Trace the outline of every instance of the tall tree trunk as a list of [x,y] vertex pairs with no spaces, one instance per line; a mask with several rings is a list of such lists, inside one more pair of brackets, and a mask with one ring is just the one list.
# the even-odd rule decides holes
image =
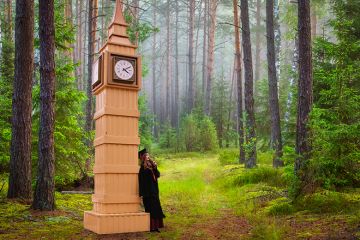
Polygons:
[[194,88],[194,74],[193,70],[194,70],[193,62],[194,62],[193,58],[194,52],[193,54],[194,46],[194,35],[195,15],[195,0],[190,0],[189,7],[189,38],[188,65],[189,76],[188,97],[188,112],[189,114],[192,110],[194,106],[194,97],[195,93]]
[[80,65],[76,67],[77,86],[78,90],[84,90],[83,85],[83,67],[84,63],[82,60],[82,56],[83,50],[82,52],[83,46],[83,26],[82,22],[83,6],[83,0],[77,0],[77,49],[76,53],[77,52],[76,56],[77,56],[76,60],[77,64],[79,61]]
[[166,121],[170,121],[171,109],[171,101],[170,97],[171,85],[171,62],[170,55],[171,51],[170,47],[171,43],[171,30],[170,26],[171,22],[170,14],[170,0],[167,0],[167,16],[166,14],[167,22],[167,42],[166,46],[167,50],[166,57]]
[[207,69],[207,81],[206,88],[205,109],[205,113],[210,116],[211,106],[211,99],[212,87],[213,75],[214,61],[215,41],[216,19],[216,12],[217,8],[218,0],[211,0],[209,3],[209,15],[210,19],[209,34],[208,54]]
[[39,0],[39,26],[40,48],[40,119],[39,142],[38,172],[32,208],[42,210],[54,210],[55,206],[55,183],[54,179],[55,173],[54,133],[55,117],[55,35],[54,12],[54,0]]
[[[156,77],[157,65],[157,52],[156,54],[157,48],[156,50],[157,44],[157,35],[155,31],[153,34],[153,40],[152,53],[153,59],[152,78],[152,86],[153,110],[153,114],[155,118],[154,121],[155,122],[154,127],[154,135],[157,140],[158,136],[158,127],[156,123],[158,119],[156,118],[157,114],[157,90],[156,92],[157,87],[156,85],[157,81]],[[153,0],[153,26],[156,27],[157,25],[157,0]]]
[[202,91],[203,97],[205,96],[206,86],[206,80],[207,74],[206,70],[207,62],[206,64],[207,55],[206,57],[207,49],[207,37],[208,31],[207,33],[208,21],[208,0],[204,0],[204,10],[203,25],[204,23],[203,30],[203,52],[202,75]]
[[240,37],[239,28],[240,28],[238,12],[238,7],[237,0],[233,0],[234,16],[235,38],[235,55],[236,67],[237,89],[237,104],[238,122],[237,126],[239,137],[239,163],[245,163],[245,159],[244,138],[244,130],[243,125],[244,127],[243,118],[243,103],[242,98],[243,100],[242,91],[242,77],[241,60],[240,41]]
[[93,148],[91,136],[91,132],[93,128],[93,117],[92,86],[92,82],[91,78],[92,74],[92,67],[94,56],[95,47],[96,27],[96,21],[97,17],[96,16],[97,10],[93,8],[96,7],[97,0],[89,0],[88,3],[89,8],[88,15],[88,61],[87,66],[88,70],[87,79],[87,89],[86,94],[87,92],[86,116],[85,130],[87,134],[86,144],[89,150],[89,156],[85,163],[85,167],[86,171],[90,170],[92,151]]
[[175,124],[175,126],[178,132],[179,126],[179,100],[180,102],[179,95],[179,44],[178,39],[179,15],[179,5],[178,1],[175,1],[176,7],[175,12],[176,10],[176,17],[175,15],[176,20],[175,25],[175,105],[174,110]]
[[280,24],[279,5],[279,0],[274,0],[273,6],[274,4],[273,10],[274,14],[272,15],[274,16],[273,19],[274,25],[273,23],[274,29],[275,48],[275,58],[276,62],[275,64],[278,78],[279,77],[280,77],[280,65],[281,43],[281,33]]
[[257,156],[256,149],[256,144],[255,121],[254,107],[253,88],[253,75],[252,56],[251,49],[250,30],[249,23],[248,4],[248,0],[241,0],[241,11],[242,33],[243,51],[244,55],[243,57],[244,61],[245,77],[245,108],[247,116],[246,117],[246,140],[247,148],[245,166],[247,168],[252,168],[256,166],[256,160]]
[[267,44],[268,72],[269,98],[269,103],[271,118],[271,146],[275,153],[273,157],[273,167],[279,167],[284,165],[281,159],[282,155],[282,143],[280,121],[279,103],[278,96],[278,86],[277,75],[275,63],[275,56],[274,33],[274,0],[266,0],[266,22]]
[[309,122],[309,116],[312,106],[313,97],[312,90],[312,71],[311,36],[310,13],[310,1],[304,0],[298,0],[298,25],[299,47],[299,71],[298,94],[297,122],[296,129],[296,152],[298,156],[295,161],[295,172],[301,181],[304,181],[305,172],[304,167],[306,162],[310,157],[311,146],[310,141],[310,132],[308,124]]
[[33,46],[34,34],[34,1],[30,0],[16,0],[16,6],[15,29],[15,69],[14,88],[12,104],[12,131],[9,181],[8,198],[14,198],[31,199],[31,123],[32,101],[32,82],[34,59],[34,50]]
[[[255,59],[255,74],[254,79],[255,77],[255,84],[260,78],[260,69],[261,65],[260,61],[261,47],[260,43],[261,43],[260,39],[261,35],[260,26],[261,28],[261,0],[257,0],[256,3],[256,40]],[[255,88],[254,91],[256,90]]]

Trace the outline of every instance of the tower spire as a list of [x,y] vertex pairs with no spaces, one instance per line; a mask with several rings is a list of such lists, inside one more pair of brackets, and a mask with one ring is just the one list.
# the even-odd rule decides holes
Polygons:
[[116,0],[116,2],[115,11],[113,16],[112,23],[110,25],[116,24],[120,25],[127,26],[126,22],[124,18],[122,10],[123,10],[123,4],[122,0]]

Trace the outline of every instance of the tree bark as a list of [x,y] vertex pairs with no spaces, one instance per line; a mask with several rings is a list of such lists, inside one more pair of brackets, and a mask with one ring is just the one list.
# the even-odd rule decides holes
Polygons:
[[179,48],[178,36],[179,18],[179,5],[178,1],[175,1],[176,6],[175,27],[175,99],[174,114],[175,120],[174,124],[178,132],[179,126],[179,105],[180,107],[179,100],[180,102],[179,95]]
[[276,68],[275,63],[275,56],[274,33],[274,0],[266,0],[266,22],[267,44],[268,73],[269,99],[269,105],[271,117],[271,147],[275,152],[273,156],[273,166],[278,167],[283,166],[283,161],[281,160],[282,154],[282,142],[280,122],[279,102],[278,97],[278,85]]
[[[157,48],[156,50],[157,44],[157,34],[155,31],[153,34],[153,40],[152,53],[153,59],[152,78],[152,85],[153,113],[155,118],[154,121],[155,122],[154,127],[154,135],[157,140],[158,136],[158,127],[156,123],[157,109],[157,96],[156,92],[157,87],[156,85],[157,81],[156,77],[157,63],[157,52],[156,54]],[[157,0],[153,0],[153,26],[156,27],[157,23]]]
[[189,79],[188,92],[188,112],[189,114],[192,110],[194,106],[194,77],[194,71],[193,73],[194,68],[193,64],[194,60],[193,61],[194,52],[193,54],[194,48],[194,35],[195,15],[195,0],[190,0],[189,7],[189,41],[188,62]]
[[[88,15],[88,62],[87,69],[88,67],[87,82],[87,89],[86,91],[87,95],[86,112],[86,117],[85,130],[87,134],[86,144],[89,150],[89,156],[85,163],[85,167],[86,171],[90,170],[91,163],[91,159],[93,147],[93,142],[90,136],[93,129],[93,109],[92,86],[92,67],[94,56],[95,46],[96,28],[97,0],[89,0],[88,3],[89,8]],[[96,7],[96,9],[93,8]]]
[[34,201],[32,205],[32,209],[47,210],[54,210],[55,206],[55,183],[54,179],[55,171],[54,134],[55,116],[55,35],[54,12],[54,0],[39,0],[39,26],[40,48],[40,119],[39,142],[38,174],[35,188]]
[[[255,84],[260,78],[260,64],[261,44],[260,46],[261,40],[260,42],[261,33],[260,29],[261,23],[261,0],[257,0],[256,3],[256,40],[255,59],[255,74],[254,79],[255,77]],[[255,88],[254,90],[256,90]]]
[[170,121],[171,109],[171,101],[170,97],[171,85],[171,63],[170,54],[171,48],[170,50],[171,40],[171,33],[170,24],[171,20],[170,15],[170,0],[167,0],[167,13],[166,17],[167,27],[167,37],[166,50],[167,48],[166,57],[166,121],[168,122]]
[[215,41],[216,19],[216,12],[217,8],[218,0],[211,0],[209,3],[209,15],[210,19],[209,32],[208,55],[207,68],[207,81],[206,88],[205,109],[205,113],[210,116],[211,106],[211,99],[212,87],[213,75],[214,61]]
[[241,62],[240,39],[240,35],[239,30],[240,26],[239,21],[237,0],[233,0],[234,16],[235,39],[235,55],[236,67],[237,89],[237,102],[238,122],[237,126],[239,137],[239,163],[243,164],[245,161],[244,137],[244,130],[243,125],[244,127],[243,118],[243,109],[242,82],[242,75]]
[[207,46],[207,37],[208,31],[207,33],[208,20],[207,22],[208,16],[208,0],[204,0],[204,10],[203,25],[204,23],[203,30],[203,52],[202,75],[202,92],[203,96],[205,96],[206,84],[206,79],[207,75],[206,70],[206,65],[207,54],[206,56],[207,50],[206,52]]
[[31,199],[31,123],[32,101],[32,82],[34,59],[34,49],[33,45],[34,35],[34,1],[30,0],[16,0],[16,6],[15,29],[15,69],[14,88],[12,104],[12,131],[9,181],[8,198],[16,198]]
[[309,116],[312,106],[313,97],[312,88],[313,83],[312,80],[312,64],[311,41],[310,9],[310,2],[306,0],[298,0],[298,25],[299,47],[299,71],[298,94],[297,120],[296,131],[296,152],[298,156],[295,161],[295,173],[303,182],[305,174],[304,167],[307,161],[310,157],[311,146],[310,139],[310,132],[308,124],[309,122]]
[[244,61],[245,77],[245,108],[247,116],[246,117],[246,142],[247,146],[245,165],[246,168],[252,168],[256,166],[256,160],[257,156],[256,149],[256,144],[255,121],[254,109],[253,86],[253,76],[252,55],[251,50],[250,29],[249,24],[248,1],[246,0],[241,0],[241,11],[242,31],[243,51],[244,55],[243,57]]

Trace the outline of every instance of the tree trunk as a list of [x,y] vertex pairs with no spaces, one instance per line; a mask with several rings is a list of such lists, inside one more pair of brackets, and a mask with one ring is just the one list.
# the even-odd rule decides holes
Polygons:
[[55,35],[54,12],[54,0],[39,0],[39,27],[40,49],[40,119],[39,142],[39,149],[38,168],[34,199],[32,206],[33,209],[46,210],[50,211],[55,209],[55,183],[54,179],[55,173],[54,133],[55,117]]
[[[157,117],[156,119],[157,113],[157,96],[156,92],[157,87],[156,85],[157,81],[156,77],[157,63],[157,52],[156,54],[157,48],[156,50],[157,44],[157,34],[153,32],[153,40],[152,53],[153,59],[152,78],[152,90],[153,96],[152,94],[153,102],[153,113],[155,118],[154,121],[155,122],[154,127],[154,135],[157,140],[158,136],[158,127],[156,123]],[[157,25],[157,0],[153,0],[153,26],[156,27]]]
[[298,25],[299,47],[299,71],[298,94],[297,122],[296,129],[296,152],[298,156],[295,161],[295,172],[300,180],[304,181],[305,172],[303,168],[306,162],[310,157],[311,146],[310,142],[310,133],[308,125],[309,120],[309,116],[312,106],[313,95],[312,94],[312,71],[311,36],[310,13],[310,2],[306,0],[298,0]]
[[76,62],[80,62],[80,64],[76,69],[77,84],[78,90],[84,91],[83,82],[83,67],[84,63],[82,60],[82,56],[83,50],[82,52],[83,46],[83,26],[82,22],[83,6],[83,0],[77,0],[78,7],[77,16],[77,28],[78,26],[77,35],[77,55]]
[[[260,80],[261,76],[260,75],[260,69],[261,65],[260,61],[261,47],[260,43],[262,42],[260,41],[261,33],[260,29],[261,23],[261,0],[257,0],[256,3],[256,40],[255,59],[255,74],[254,79],[255,77],[255,83]],[[254,91],[256,90],[255,88]]]
[[193,62],[194,62],[193,58],[194,52],[193,54],[194,46],[194,35],[195,15],[195,0],[190,0],[189,7],[189,39],[188,66],[189,76],[188,97],[188,112],[189,114],[192,110],[194,106],[194,74],[193,70],[194,70]]
[[208,31],[207,33],[208,20],[207,22],[208,16],[208,0],[204,0],[205,6],[204,5],[204,10],[203,25],[204,23],[203,30],[203,52],[202,75],[202,91],[203,97],[205,96],[206,84],[206,79],[207,75],[206,70],[206,63],[207,55],[206,57],[207,41],[207,37]]
[[210,19],[209,34],[208,54],[207,69],[207,81],[206,88],[205,109],[205,113],[210,116],[211,106],[211,101],[212,85],[213,77],[214,59],[215,41],[216,19],[216,12],[217,8],[218,0],[211,0],[209,3],[209,15]]
[[179,46],[178,37],[179,17],[179,5],[178,1],[175,1],[176,6],[176,10],[175,34],[175,103],[174,112],[175,122],[175,126],[178,132],[179,126],[179,100],[180,102],[179,95]]
[[165,119],[167,122],[170,121],[171,109],[170,93],[171,89],[171,63],[170,54],[171,48],[170,50],[171,40],[171,33],[170,24],[171,20],[170,15],[170,0],[167,0],[167,16],[166,14],[167,21],[166,19],[167,25],[167,42],[166,46],[167,50],[166,57],[166,119]]
[[282,143],[280,121],[279,103],[278,96],[278,86],[277,75],[275,63],[275,56],[274,33],[274,0],[266,0],[266,22],[267,44],[268,73],[269,97],[269,103],[271,118],[271,146],[275,153],[273,157],[273,167],[279,167],[284,165],[281,159],[282,155]]
[[91,132],[93,128],[93,115],[92,82],[92,66],[94,57],[94,53],[96,30],[96,16],[97,10],[93,8],[96,7],[97,0],[89,0],[88,3],[89,8],[88,15],[88,63],[87,68],[88,66],[87,83],[87,89],[86,94],[87,92],[86,116],[85,130],[87,134],[86,144],[89,150],[89,156],[85,163],[85,167],[86,171],[90,170],[92,156],[93,142],[91,138]]
[[32,82],[34,59],[34,49],[33,45],[34,35],[34,1],[30,0],[16,0],[16,6],[15,29],[15,69],[14,88],[12,104],[12,131],[9,181],[8,198],[14,198],[31,199],[31,123],[32,101]]
[[242,31],[243,51],[244,55],[243,57],[244,61],[245,77],[245,108],[247,116],[246,117],[246,142],[247,148],[245,166],[247,168],[252,168],[256,166],[256,160],[257,156],[256,149],[256,144],[255,121],[254,109],[253,86],[253,75],[252,56],[251,49],[250,30],[249,23],[248,4],[248,0],[241,0],[241,11]]
[[235,55],[236,67],[237,89],[237,102],[238,122],[237,126],[239,137],[239,163],[245,163],[245,159],[244,138],[244,132],[243,125],[244,127],[243,118],[243,103],[242,98],[243,100],[242,91],[242,75],[241,62],[240,39],[239,28],[240,28],[238,12],[238,9],[237,0],[233,0],[234,16],[235,38]]

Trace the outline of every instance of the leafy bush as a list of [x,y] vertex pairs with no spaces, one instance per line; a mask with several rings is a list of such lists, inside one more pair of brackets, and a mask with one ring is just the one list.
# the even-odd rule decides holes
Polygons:
[[177,137],[176,130],[173,128],[171,126],[169,122],[167,122],[161,131],[159,141],[159,146],[163,149],[176,149],[178,148],[177,143]]
[[214,150],[218,148],[218,142],[215,124],[213,122],[210,118],[205,116],[200,123],[199,127],[200,133],[200,137],[199,141],[200,143],[200,147],[202,151],[207,151]]
[[221,164],[222,165],[226,165],[237,164],[239,161],[239,150],[237,149],[224,149],[226,150],[221,150],[219,154],[219,160]]
[[180,143],[184,151],[205,151],[216,150],[218,147],[218,143],[216,131],[216,127],[210,118],[201,114],[196,114],[192,113],[184,117],[181,122],[180,135]]

